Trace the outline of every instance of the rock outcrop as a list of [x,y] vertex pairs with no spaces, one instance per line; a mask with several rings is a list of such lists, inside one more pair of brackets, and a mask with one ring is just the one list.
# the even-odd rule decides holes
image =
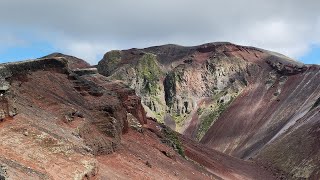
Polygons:
[[[79,70],[84,61],[64,56],[62,57],[47,57],[35,60],[14,63],[0,64],[1,84],[0,110],[1,120],[0,124],[1,132],[0,164],[4,164],[8,169],[5,174],[1,171],[1,177],[8,177],[12,179],[25,179],[28,172],[32,173],[29,177],[33,179],[68,179],[72,177],[76,179],[83,179],[92,177],[97,174],[97,163],[92,155],[101,155],[113,153],[119,148],[122,135],[128,131],[127,113],[131,113],[142,124],[146,123],[145,112],[138,97],[129,89],[118,83],[106,81],[105,77],[90,69],[89,74],[87,69]],[[52,160],[60,161],[64,166],[71,166],[64,169],[62,167],[49,165]],[[10,150],[10,146],[19,148]],[[75,163],[71,159],[74,159],[79,162]],[[18,160],[23,157],[25,161]],[[61,174],[55,174],[59,170]],[[65,160],[67,156],[70,160]]]
[[[100,61],[97,67],[100,74],[106,75],[110,80],[120,80],[135,90],[140,97],[147,110],[148,115],[168,124],[172,124],[172,127],[176,127],[180,132],[184,131],[188,119],[199,109],[200,103],[204,99],[208,97],[214,97],[216,101],[220,101],[216,105],[228,103],[231,99],[237,96],[247,84],[246,79],[247,75],[246,70],[251,64],[240,56],[231,56],[226,52],[230,48],[237,48],[227,42],[222,44],[208,44],[196,47],[185,47],[173,45],[169,45],[142,49],[132,49],[124,51],[113,51],[106,53],[102,61]],[[253,56],[264,55],[260,51],[254,50],[253,54],[257,53]],[[193,134],[200,139],[204,132]],[[236,49],[233,51],[247,51],[245,47],[241,49]],[[215,49],[210,51],[211,48]]]
[[111,51],[107,53],[97,66],[99,73],[105,75],[111,80],[121,80],[130,87],[136,90],[138,96],[140,96],[149,116],[156,118],[161,122],[164,122],[172,128],[193,138],[200,140],[209,128],[212,123],[218,118],[221,113],[249,84],[249,80],[254,72],[264,68],[271,71],[274,69],[278,72],[292,74],[305,71],[307,67],[288,58],[278,54],[256,48],[239,46],[229,43],[211,43],[193,47],[186,47],[175,45],[169,45],[159,46],[142,49],[132,49],[121,51]]

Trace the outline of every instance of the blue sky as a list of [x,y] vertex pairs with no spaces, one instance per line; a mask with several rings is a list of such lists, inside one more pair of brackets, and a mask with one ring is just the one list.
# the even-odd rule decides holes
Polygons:
[[1,63],[5,62],[9,62],[22,60],[38,58],[49,54],[55,51],[56,50],[51,44],[44,42],[36,42],[38,43],[33,43],[29,45],[19,45],[12,47],[7,48],[1,51],[0,60]]
[[115,49],[141,48],[169,43],[190,46],[211,42],[226,41],[237,44],[257,47],[277,52],[306,63],[320,64],[320,10],[320,1],[316,0],[305,1],[297,0],[266,0],[228,0],[224,1],[218,0],[163,0],[159,1],[141,0],[134,1],[130,0],[98,0],[92,1],[66,0],[30,0],[26,1],[16,0],[2,0],[0,7],[0,62],[14,61],[40,57],[55,52],[59,52],[79,57],[95,65],[106,52]]
[[313,45],[311,48],[311,50],[305,54],[303,56],[299,57],[299,60],[307,64],[320,64],[320,46]]

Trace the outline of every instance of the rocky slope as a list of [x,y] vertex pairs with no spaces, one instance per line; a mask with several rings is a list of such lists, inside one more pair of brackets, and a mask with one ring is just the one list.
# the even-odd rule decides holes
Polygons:
[[[141,97],[149,116],[154,117],[181,132],[187,127],[183,124],[188,124],[186,120],[191,119],[193,114],[206,102],[211,101],[210,97],[224,105],[228,103],[239,94],[246,85],[246,69],[249,63],[238,56],[230,57],[226,54],[228,49],[237,48],[234,45],[224,44],[208,44],[196,47],[185,47],[173,45],[168,45],[143,49],[132,49],[124,51],[113,51],[106,53],[103,59],[97,66],[99,73],[107,76],[111,79],[122,80],[132,88],[136,90],[137,94]],[[207,127],[202,127],[204,130],[194,135],[200,138]],[[258,56],[262,54],[259,50],[254,50],[253,56]],[[218,109],[213,110],[218,112]]]
[[[259,179],[274,179],[282,174],[273,175],[274,169],[266,169],[250,161],[244,161],[236,159],[204,147],[198,152],[198,143],[186,140],[177,133],[147,117],[139,98],[132,89],[118,81],[111,81],[103,75],[98,74],[96,70],[80,59],[62,54],[53,54],[40,59],[15,63],[0,64],[0,70],[1,82],[0,87],[1,94],[0,109],[1,113],[0,128],[0,179],[157,179],[227,179],[256,179],[259,175]],[[208,161],[204,164],[204,159]]]
[[319,142],[318,124],[319,126],[320,69],[319,65],[305,65],[280,54],[256,48],[240,46],[229,43],[211,43],[198,46],[186,47],[175,45],[158,46],[142,49],[133,49],[107,52],[97,66],[99,73],[105,75],[111,80],[120,80],[135,90],[141,98],[148,115],[155,118],[188,137],[219,151],[243,159],[254,159],[264,164],[269,163],[292,178],[318,178],[320,171],[319,160],[320,156],[316,149]]

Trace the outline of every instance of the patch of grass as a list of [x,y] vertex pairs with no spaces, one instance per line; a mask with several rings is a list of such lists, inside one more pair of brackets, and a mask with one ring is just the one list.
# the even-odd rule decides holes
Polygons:
[[176,123],[177,126],[181,127],[181,125],[182,125],[184,120],[186,119],[186,115],[184,114],[185,115],[180,115],[174,114],[176,115],[172,115],[173,118]]
[[157,120],[157,122],[164,123],[164,114],[159,112],[160,113],[155,113],[155,117]]
[[[202,117],[200,117],[201,121],[199,127],[197,131],[196,139],[200,141],[202,138],[212,125],[220,116],[231,103],[233,100],[233,98],[231,98],[231,100],[229,102],[225,103],[217,103],[216,106],[212,106],[208,109],[202,111],[209,111],[209,113],[203,113]],[[220,98],[222,92],[221,92],[214,97],[214,101],[212,102],[216,102],[215,100]]]
[[178,136],[178,133],[174,131],[167,127],[164,127],[162,130],[163,133],[165,137],[165,139],[163,139],[163,143],[165,143],[170,146],[178,153],[183,157],[185,158],[185,155],[184,150],[182,146],[182,144]]
[[197,109],[197,113],[199,116],[203,113],[204,109],[200,107]]

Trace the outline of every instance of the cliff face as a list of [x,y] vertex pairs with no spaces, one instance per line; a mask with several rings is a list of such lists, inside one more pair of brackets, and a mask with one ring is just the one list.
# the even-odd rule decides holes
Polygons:
[[[140,103],[140,98],[122,84],[107,82],[102,75],[77,75],[72,68],[77,68],[86,63],[81,60],[70,59],[66,56],[59,56],[15,63],[1,64],[0,69],[2,86],[1,93],[1,120],[0,124],[1,134],[0,163],[6,170],[0,174],[2,178],[7,177],[11,179],[24,179],[28,178],[35,179],[82,179],[96,176],[98,164],[93,155],[100,155],[109,154],[116,151],[120,145],[122,134],[128,132],[129,126],[127,119],[127,114],[132,113],[133,117],[142,124],[146,123],[145,112]],[[96,81],[102,81],[99,85]]]
[[[98,64],[98,71],[110,79],[120,80],[135,90],[142,100],[148,114],[188,137],[196,140],[216,150],[242,159],[257,158],[265,162],[274,163],[277,167],[295,178],[303,178],[318,177],[320,171],[318,162],[319,154],[314,152],[310,144],[319,144],[315,130],[319,120],[318,106],[314,105],[320,96],[320,67],[316,65],[304,65],[280,54],[256,48],[239,46],[229,43],[211,43],[192,47],[185,47],[174,45],[159,46],[142,49],[132,49],[121,51],[113,51],[106,53],[103,59]],[[290,153],[279,159],[280,154],[286,153],[288,149],[283,147],[283,142],[289,142],[293,146],[302,140],[297,134],[302,133],[302,129],[309,131],[305,135],[309,146],[306,151],[312,154],[310,158],[306,153],[302,153],[301,158],[295,159],[295,153]],[[303,174],[304,166],[308,166],[308,173]],[[297,147],[302,151],[306,146]]]
[[[199,108],[208,98],[212,98],[216,107],[223,106],[228,103],[241,92],[247,83],[246,79],[248,75],[247,69],[251,64],[243,58],[241,54],[248,55],[247,49],[230,44],[208,44],[197,47],[182,47],[174,45],[168,45],[160,47],[154,47],[143,49],[133,49],[125,51],[112,51],[107,53],[97,66],[99,73],[106,75],[110,79],[122,80],[137,92],[146,108],[149,116],[156,118],[182,133],[188,125],[191,118]],[[193,133],[193,137],[201,138],[208,127],[201,127],[203,130]],[[252,56],[256,59],[260,56],[265,56],[260,50],[252,50]],[[237,55],[229,55],[233,52],[237,52]]]
[[[218,118],[222,111],[249,85],[249,81],[255,71],[265,70],[270,72],[275,69],[280,72],[287,73],[299,71],[303,71],[302,65],[276,54],[255,48],[238,46],[230,43],[211,43],[193,47],[185,47],[174,45],[169,45],[153,47],[144,49],[133,49],[122,51],[113,51],[106,53],[104,57],[99,63],[97,67],[100,74],[106,75],[109,79],[120,80],[132,88],[136,90],[137,94],[141,97],[149,116],[156,118],[160,121],[164,122],[172,128],[189,136],[200,140],[209,128],[213,121]],[[295,67],[286,69],[289,64]]]

